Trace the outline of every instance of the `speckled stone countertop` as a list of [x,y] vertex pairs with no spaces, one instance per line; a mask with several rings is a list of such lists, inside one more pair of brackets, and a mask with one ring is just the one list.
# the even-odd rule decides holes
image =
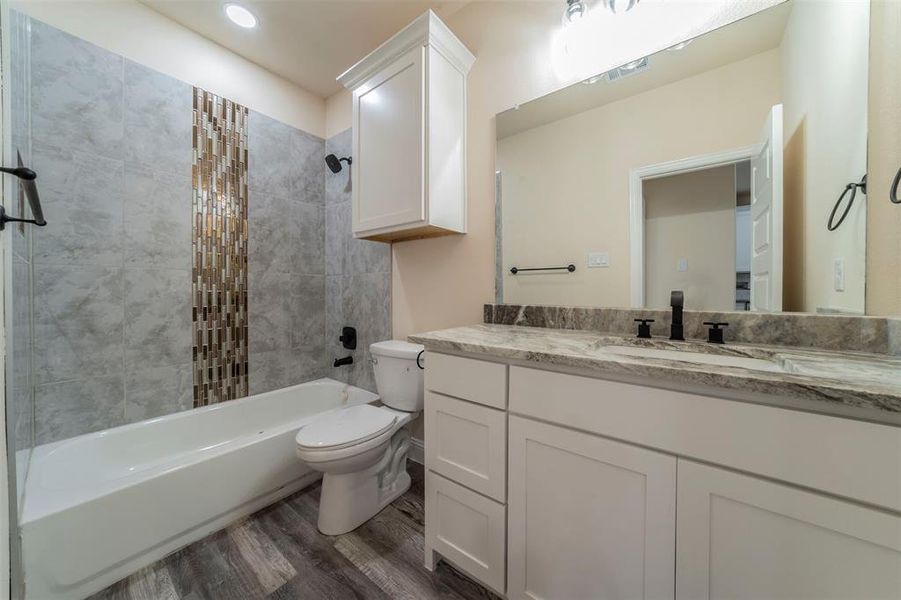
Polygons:
[[821,351],[802,348],[740,344],[720,345],[697,341],[674,342],[661,338],[647,340],[593,331],[568,330],[489,324],[481,324],[412,335],[409,340],[422,344],[430,351],[485,355],[552,369],[573,369],[603,376],[652,380],[664,388],[667,381],[694,387],[710,387],[754,396],[801,400],[812,408],[845,416],[855,416],[854,411],[861,411],[861,418],[901,424],[901,357],[853,352]]

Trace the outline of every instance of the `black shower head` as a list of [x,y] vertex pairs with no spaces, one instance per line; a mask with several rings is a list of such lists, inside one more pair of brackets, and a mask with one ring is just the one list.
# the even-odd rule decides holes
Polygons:
[[330,170],[334,173],[339,173],[342,169],[341,161],[346,161],[348,165],[352,164],[352,159],[349,157],[343,157],[339,159],[335,154],[330,154],[325,157],[325,160]]

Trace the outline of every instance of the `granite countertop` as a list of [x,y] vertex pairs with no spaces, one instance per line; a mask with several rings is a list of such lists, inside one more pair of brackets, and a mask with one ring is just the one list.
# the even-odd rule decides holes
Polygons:
[[812,408],[847,416],[859,409],[860,417],[901,424],[901,357],[853,352],[823,351],[783,346],[767,346],[744,344],[711,344],[701,341],[674,342],[661,338],[649,340],[585,330],[567,330],[488,324],[481,324],[412,335],[409,340],[423,344],[429,351],[476,354],[531,363],[539,367],[586,370],[605,376],[650,379],[674,382],[691,386],[706,386],[764,397],[801,400]]

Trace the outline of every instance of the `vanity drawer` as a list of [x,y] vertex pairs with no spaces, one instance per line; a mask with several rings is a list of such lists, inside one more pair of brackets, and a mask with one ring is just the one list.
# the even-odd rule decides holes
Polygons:
[[506,482],[506,459],[507,421],[505,412],[449,397],[433,392],[426,392],[425,403],[425,447],[426,467],[483,494],[502,502],[505,500]]
[[426,389],[500,409],[506,409],[507,393],[507,365],[437,353],[429,353],[426,358],[425,385]]
[[505,580],[506,529],[506,513],[505,506],[461,486],[432,472],[426,472],[426,515],[425,532],[427,548],[436,551],[486,585],[503,595]]

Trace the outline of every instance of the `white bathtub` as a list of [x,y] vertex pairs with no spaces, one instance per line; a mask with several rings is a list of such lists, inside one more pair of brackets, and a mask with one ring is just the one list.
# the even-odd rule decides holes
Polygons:
[[21,526],[27,598],[38,600],[83,598],[178,549],[315,481],[319,476],[296,458],[294,437],[298,428],[316,415],[348,405],[371,403],[379,398],[374,394],[327,378],[292,387],[94,433],[37,447],[32,453]]

